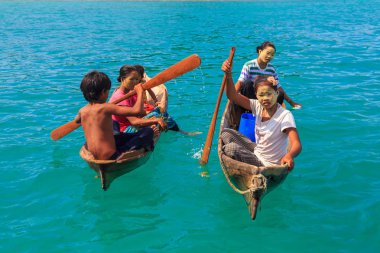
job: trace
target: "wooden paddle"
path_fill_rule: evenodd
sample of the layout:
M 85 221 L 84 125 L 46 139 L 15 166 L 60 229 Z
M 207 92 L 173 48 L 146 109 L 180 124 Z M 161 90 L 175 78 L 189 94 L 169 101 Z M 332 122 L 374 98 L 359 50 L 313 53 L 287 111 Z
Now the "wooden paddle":
M 201 64 L 201 60 L 198 55 L 194 54 L 180 61 L 161 72 L 151 79 L 144 84 L 142 86 L 144 90 L 152 88 L 158 85 L 169 81 L 190 71 L 196 68 Z M 73 120 L 53 130 L 50 135 L 52 140 L 57 140 L 65 136 L 79 127 L 82 124 L 77 123 Z M 133 90 L 122 97 L 112 102 L 114 104 L 116 104 L 137 93 Z
M 227 79 L 227 75 L 224 75 L 222 83 L 220 89 L 217 101 L 212 119 L 210 125 L 208 133 L 204 147 L 202 155 L 201 160 L 199 161 L 201 165 L 205 165 L 208 161 L 209 156 L 212 143 L 212 141 L 214 133 L 216 121 L 221 100 L 223 94 Z M 232 66 L 232 62 L 234 55 L 235 51 L 235 47 L 231 47 L 230 54 L 228 59 L 231 63 Z

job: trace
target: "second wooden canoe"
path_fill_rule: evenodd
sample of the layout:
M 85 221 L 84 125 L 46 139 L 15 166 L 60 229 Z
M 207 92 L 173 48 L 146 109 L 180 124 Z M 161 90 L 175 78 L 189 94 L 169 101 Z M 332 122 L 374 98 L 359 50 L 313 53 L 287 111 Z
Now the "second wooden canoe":
M 282 182 L 286 177 L 288 173 L 288 166 L 273 166 L 275 167 L 256 166 L 232 159 L 223 153 L 223 143 L 220 137 L 220 133 L 219 132 L 218 147 L 218 153 L 220 164 L 227 181 L 234 191 L 244 196 L 251 219 L 255 219 L 257 210 L 260 202 L 266 193 Z M 220 132 L 225 128 L 238 129 L 240 118 L 243 112 L 241 108 L 228 101 L 221 121 Z

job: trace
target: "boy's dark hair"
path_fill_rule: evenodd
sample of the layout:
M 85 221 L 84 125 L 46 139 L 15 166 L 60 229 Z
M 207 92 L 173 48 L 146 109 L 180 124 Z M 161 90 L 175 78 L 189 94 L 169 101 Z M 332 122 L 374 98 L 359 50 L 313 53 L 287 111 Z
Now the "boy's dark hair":
M 81 82 L 80 88 L 82 92 L 85 99 L 90 102 L 93 102 L 98 100 L 100 95 L 102 91 L 109 90 L 110 90 L 111 86 L 111 82 L 109 78 L 105 73 L 96 71 L 91 71 L 85 75 Z
M 119 71 L 119 77 L 117 79 L 118 82 L 122 82 L 122 79 L 129 75 L 131 72 L 135 71 L 139 72 L 138 71 L 135 67 L 136 66 L 129 65 L 125 65 L 121 67 Z
M 258 45 L 256 48 L 256 52 L 259 53 L 259 50 L 263 50 L 267 47 L 272 47 L 276 52 L 276 48 L 275 46 L 272 42 L 268 41 L 263 42 L 259 47 Z

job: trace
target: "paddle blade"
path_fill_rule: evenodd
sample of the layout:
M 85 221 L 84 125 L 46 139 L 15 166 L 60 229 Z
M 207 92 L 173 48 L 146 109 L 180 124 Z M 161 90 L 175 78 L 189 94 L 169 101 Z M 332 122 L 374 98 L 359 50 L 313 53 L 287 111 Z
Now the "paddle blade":
M 195 54 L 192 55 L 180 61 L 161 72 L 151 79 L 144 84 L 143 83 L 143 88 L 146 90 L 154 87 L 160 84 L 167 82 L 184 74 L 200 66 L 201 62 L 201 60 L 199 56 Z
M 63 137 L 81 126 L 82 125 L 77 123 L 73 120 L 53 130 L 50 135 L 52 140 L 57 140 Z
M 201 60 L 199 56 L 194 54 L 180 61 L 161 72 L 149 80 L 145 84 L 141 85 L 144 90 L 150 89 L 163 83 L 167 82 L 188 72 L 196 68 L 201 65 Z M 123 96 L 111 102 L 117 104 L 126 99 L 136 94 L 137 93 L 133 90 Z

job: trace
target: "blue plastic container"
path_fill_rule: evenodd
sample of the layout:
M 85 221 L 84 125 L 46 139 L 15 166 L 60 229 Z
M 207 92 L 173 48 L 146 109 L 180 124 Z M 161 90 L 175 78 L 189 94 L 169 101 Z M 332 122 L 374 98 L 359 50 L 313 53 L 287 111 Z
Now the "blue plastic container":
M 252 142 L 255 142 L 255 116 L 254 116 L 250 113 L 243 113 L 241 116 L 239 127 L 238 131 L 249 138 Z

